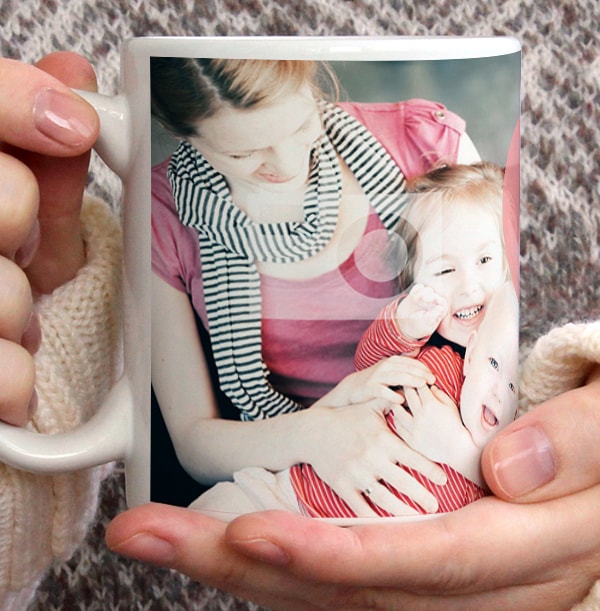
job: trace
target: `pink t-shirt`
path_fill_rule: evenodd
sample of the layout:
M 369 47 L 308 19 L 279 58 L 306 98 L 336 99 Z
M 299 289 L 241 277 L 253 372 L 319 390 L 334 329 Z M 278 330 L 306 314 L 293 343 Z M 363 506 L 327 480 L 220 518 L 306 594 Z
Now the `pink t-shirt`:
M 271 374 L 269 379 L 276 389 L 305 405 L 309 405 L 328 391 L 345 376 L 354 371 L 353 359 L 357 344 L 363 333 L 382 308 L 397 293 L 397 284 L 380 256 L 387 243 L 386 232 L 376 214 L 372 212 L 361 241 L 352 255 L 338 268 L 308 280 L 287 280 L 261 275 L 263 358 Z M 464 131 L 464 121 L 439 104 L 421 100 L 411 100 L 406 102 L 377 104 L 341 104 L 343 108 L 362 122 L 389 152 L 406 176 L 422 173 L 438 160 L 455 162 L 460 136 Z M 201 321 L 207 326 L 200 255 L 196 230 L 180 224 L 167 174 L 169 159 L 152 168 L 152 267 L 154 272 L 173 287 L 188 294 Z

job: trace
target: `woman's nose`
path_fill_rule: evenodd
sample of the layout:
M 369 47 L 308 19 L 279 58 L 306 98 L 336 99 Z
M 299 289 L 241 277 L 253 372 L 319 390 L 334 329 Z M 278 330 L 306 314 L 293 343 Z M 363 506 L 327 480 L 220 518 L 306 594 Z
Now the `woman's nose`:
M 306 164 L 309 152 L 306 147 L 301 147 L 292 143 L 282 143 L 282 144 L 272 148 L 269 156 L 266 161 L 267 166 L 275 173 L 282 177 L 293 177 L 297 175 Z

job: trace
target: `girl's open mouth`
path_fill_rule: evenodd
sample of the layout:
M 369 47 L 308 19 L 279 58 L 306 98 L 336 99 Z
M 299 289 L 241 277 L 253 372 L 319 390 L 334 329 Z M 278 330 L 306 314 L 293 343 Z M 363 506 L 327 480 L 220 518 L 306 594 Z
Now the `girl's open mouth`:
M 484 306 L 482 305 L 477 305 L 457 311 L 453 316 L 461 320 L 470 320 L 474 318 L 483 310 Z

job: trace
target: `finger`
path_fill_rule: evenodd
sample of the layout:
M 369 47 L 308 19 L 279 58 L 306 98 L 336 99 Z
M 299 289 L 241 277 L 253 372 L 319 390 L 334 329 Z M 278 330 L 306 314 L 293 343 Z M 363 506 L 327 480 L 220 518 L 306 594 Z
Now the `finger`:
M 404 397 L 403 393 L 397 390 L 392 389 L 384 385 L 378 386 L 377 394 L 379 398 L 384 400 L 389 403 L 395 405 L 402 405 L 404 402 Z
M 71 156 L 89 150 L 98 135 L 99 123 L 97 115 L 92 107 L 70 90 L 69 86 L 41 70 L 14 60 L 0 58 L 0 114 L 4 119 L 0 125 L 0 141 L 25 149 L 48 155 Z
M 36 406 L 37 398 L 34 391 L 35 373 L 34 361 L 30 353 L 23 347 L 13 342 L 0 338 L 0 419 L 8 423 L 18 426 L 23 426 L 30 418 Z
M 267 567 L 238 552 L 224 540 L 225 524 L 190 510 L 159 504 L 150 504 L 131 509 L 116 517 L 109 525 L 106 532 L 106 543 L 110 550 L 128 557 L 155 565 L 177 570 L 204 584 L 224 590 L 273 608 L 310 611 L 317 608 L 307 600 L 311 590 L 310 585 L 274 567 Z
M 346 479 L 343 478 L 337 482 L 335 492 L 348 506 L 355 516 L 363 518 L 375 518 L 379 516 L 367 500 L 367 496 L 364 492 L 365 488 L 361 489 L 361 487 Z M 362 478 L 357 478 L 368 482 L 373 480 L 365 473 Z
M 437 498 L 420 482 L 411 474 L 396 464 L 391 464 L 382 469 L 380 480 L 387 483 L 392 489 L 400 491 L 414 503 L 422 508 L 425 513 L 436 513 L 439 506 Z M 382 484 L 368 488 L 372 492 L 371 500 L 377 505 L 395 515 L 407 515 L 420 513 L 398 498 L 400 497 Z
M 393 369 L 395 371 L 409 375 L 413 375 L 417 378 L 424 379 L 427 383 L 432 384 L 435 382 L 435 377 L 428 366 L 423 362 L 415 358 L 404 356 L 393 356 L 388 358 L 387 362 Z
M 496 495 L 507 500 L 521 502 L 532 502 L 564 496 L 576 491 L 585 489 L 600 482 L 600 409 L 600 375 L 595 374 L 589 384 L 553 398 L 516 420 L 496 435 L 484 449 L 482 457 L 482 469 L 487 483 Z
M 413 424 L 413 416 L 403 407 L 392 410 L 393 426 L 394 431 L 399 434 L 399 430 L 410 430 Z
M 425 385 L 415 389 L 419 402 L 419 408 L 433 401 L 440 402 L 448 406 L 456 407 L 455 405 L 446 393 L 434 386 L 429 386 Z
M 269 564 L 284 560 L 289 571 L 320 583 L 329 581 L 340 585 L 394 587 L 401 590 L 433 594 L 453 594 L 542 581 L 560 551 L 564 569 L 573 559 L 594 551 L 600 543 L 600 530 L 594 513 L 600 501 L 600 488 L 578 494 L 575 498 L 534 505 L 508 504 L 489 496 L 460 510 L 425 520 L 407 523 L 383 523 L 343 529 L 289 514 L 251 514 L 235 519 L 227 528 L 226 537 L 237 550 Z M 263 554 L 259 541 L 271 554 Z
M 415 470 L 434 483 L 440 485 L 444 485 L 447 480 L 447 476 L 443 469 L 438 465 L 410 447 L 394 434 L 394 447 L 390 451 L 394 458 L 393 463 L 407 467 Z
M 30 286 L 25 274 L 14 262 L 0 256 L 0 337 L 15 342 L 19 343 L 32 317 L 33 301 Z
M 431 396 L 440 402 L 445 404 L 450 407 L 456 408 L 456 405 L 452 399 L 444 391 L 437 387 L 437 386 L 426 387 Z M 423 391 L 425 391 L 426 386 L 420 389 L 422 397 L 423 395 Z
M 96 128 L 94 138 L 83 146 L 72 149 L 69 159 L 21 151 L 17 154 L 33 170 L 39 185 L 40 196 L 39 217 L 41 237 L 35 258 L 28 267 L 28 275 L 37 292 L 47 293 L 72 278 L 85 261 L 85 252 L 80 233 L 80 212 L 83 194 L 86 185 L 89 162 L 89 148 L 98 132 Z M 61 52 L 48 55 L 37 64 L 38 71 L 52 76 L 67 86 L 83 90 L 95 91 L 97 87 L 94 71 L 85 59 L 73 53 Z M 86 102 L 86 112 L 91 111 L 97 120 L 96 112 Z
M 20 344 L 31 354 L 35 354 L 40 348 L 42 340 L 42 332 L 39 318 L 36 312 L 34 310 L 23 332 Z
M 371 486 L 366 488 L 363 494 L 367 495 L 368 499 L 377 506 L 393 516 L 410 516 L 419 515 L 418 511 L 400 499 L 397 495 L 392 493 L 386 486 L 379 482 L 377 482 Z M 437 509 L 437 503 L 433 511 L 434 513 Z M 406 495 L 410 497 L 411 494 Z
M 10 155 L 0 153 L 0 174 L 2 187 L 0 191 L 0 255 L 12 258 L 26 242 L 36 226 L 39 202 L 39 191 L 35 177 L 30 169 Z
M 87 142 L 87 146 L 77 151 L 77 155 L 68 160 L 59 159 L 46 155 L 32 159 L 33 167 L 40 185 L 43 214 L 47 215 L 51 212 L 58 217 L 64 216 L 66 211 L 79 210 L 81 196 L 86 182 L 90 148 L 93 143 L 98 132 L 97 127 L 94 132 L 94 139 Z M 69 87 L 89 91 L 97 91 L 96 77 L 93 69 L 89 62 L 77 54 L 66 52 L 52 53 L 45 57 L 36 64 L 36 68 L 44 74 L 50 75 Z M 96 111 L 85 101 L 86 112 L 91 112 L 98 125 L 98 119 Z M 56 181 L 56 172 L 59 168 L 61 172 L 61 181 Z M 53 202 L 53 206 L 43 206 L 46 201 Z
M 422 401 L 418 393 L 414 388 L 406 387 L 404 391 L 406 401 L 412 413 L 415 414 L 422 406 Z

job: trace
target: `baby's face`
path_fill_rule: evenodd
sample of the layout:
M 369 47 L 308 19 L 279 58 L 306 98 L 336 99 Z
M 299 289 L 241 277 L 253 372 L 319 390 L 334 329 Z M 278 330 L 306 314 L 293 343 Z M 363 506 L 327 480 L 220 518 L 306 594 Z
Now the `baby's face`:
M 449 310 L 438 328 L 438 332 L 449 341 L 465 346 L 472 331 L 478 328 L 485 313 L 485 308 L 493 292 L 504 281 L 505 273 L 504 252 L 498 223 L 486 207 L 462 204 L 457 200 L 450 214 L 439 215 L 432 219 L 420 233 L 420 248 L 419 259 L 415 269 L 415 282 L 430 287 L 448 302 Z
M 468 343 L 464 369 L 465 374 L 460 401 L 460 412 L 463 423 L 472 436 L 475 445 L 482 448 L 498 431 L 514 419 L 517 407 L 518 362 L 518 311 L 516 305 L 516 297 L 511 285 L 510 301 L 504 304 L 495 302 L 489 305 L 487 314 L 490 318 L 483 321 L 478 332 L 474 334 Z M 506 305 L 505 309 L 500 312 L 500 306 Z
M 469 372 L 463 383 L 460 404 L 461 417 L 465 426 L 469 430 L 476 446 L 483 448 L 488 441 L 500 430 L 514 419 L 517 406 L 517 379 L 518 371 L 516 355 L 507 349 L 503 350 L 500 346 L 497 350 L 479 351 L 473 358 Z M 516 352 L 513 346 L 512 352 Z

